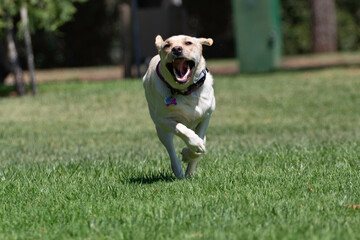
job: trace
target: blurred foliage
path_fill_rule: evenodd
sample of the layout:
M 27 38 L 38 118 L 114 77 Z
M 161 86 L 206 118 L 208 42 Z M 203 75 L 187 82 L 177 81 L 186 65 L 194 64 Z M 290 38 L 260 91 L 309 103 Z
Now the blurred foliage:
M 192 34 L 199 36 L 210 36 L 214 38 L 218 50 L 226 57 L 233 56 L 233 30 L 231 14 L 232 14 L 230 1 L 225 1 L 221 4 L 216 0 L 199 0 L 195 1 L 189 0 L 183 0 L 183 3 L 189 15 L 189 26 Z M 297 0 L 280 0 L 281 8 L 281 16 L 282 24 L 284 55 L 294 55 L 298 54 L 311 53 L 311 22 L 310 5 L 308 0 L 301 1 Z M 360 50 L 360 0 L 336 0 L 338 32 L 338 47 L 340 51 L 349 51 Z M 215 51 L 212 48 L 207 51 Z
M 281 7 L 283 39 L 283 43 L 284 53 L 291 55 L 297 54 L 306 53 L 310 52 L 311 48 L 311 39 L 310 18 L 309 1 L 289 0 L 281 0 Z
M 38 31 L 34 38 L 33 45 L 36 56 L 37 65 L 45 68 L 55 66 L 78 66 L 101 65 L 111 64 L 115 62 L 119 62 L 119 59 L 113 60 L 114 53 L 119 52 L 120 37 L 119 36 L 119 21 L 117 18 L 117 0 L 90 0 L 84 4 L 80 3 L 73 4 L 77 10 L 76 14 L 74 15 L 73 20 L 66 23 L 59 28 L 59 32 L 55 34 L 47 31 Z
M 289 0 L 281 0 L 282 10 L 282 26 L 284 42 L 284 53 L 287 55 L 292 55 L 311 52 L 311 21 L 309 1 Z M 360 0 L 336 0 L 337 14 L 338 48 L 339 51 L 360 51 Z
M 77 9 L 73 4 L 85 2 L 88 0 L 0 0 L 0 57 L 0 83 L 2 83 L 7 75 L 10 71 L 10 67 L 5 48 L 4 33 L 4 28 L 8 28 L 17 33 L 18 38 L 22 38 L 24 33 L 23 29 L 22 22 L 19 16 L 21 7 L 25 6 L 27 8 L 29 29 L 33 34 L 40 30 L 43 31 L 54 32 L 65 23 L 71 20 Z M 25 65 L 24 63 L 26 58 L 25 55 L 24 45 L 15 40 L 18 54 L 21 65 Z M 37 62 L 36 62 L 36 67 L 43 66 Z M 35 60 L 38 56 L 35 48 Z M 50 57 L 54 52 L 48 52 Z M 56 63 L 51 67 L 57 66 Z M 47 57 L 44 61 L 48 61 Z M 44 44 L 43 48 L 47 46 Z
M 41 28 L 46 30 L 53 31 L 57 30 L 60 26 L 67 22 L 71 20 L 76 11 L 74 3 L 79 2 L 84 2 L 87 0 L 60 0 L 62 1 L 54 0 L 29 0 L 30 4 L 29 4 L 31 8 L 29 12 L 29 18 L 33 20 L 32 22 L 31 29 L 34 30 L 37 28 Z
M 337 8 L 338 35 L 339 50 L 349 51 L 360 50 L 360 0 L 336 0 Z
M 67 22 L 71 20 L 76 11 L 74 3 L 79 2 L 85 2 L 88 0 L 60 0 L 62 1 L 54 0 L 0 0 L 0 28 L 5 27 L 5 19 L 6 12 L 12 17 L 16 18 L 15 24 L 21 27 L 18 15 L 20 10 L 20 6 L 24 4 L 28 7 L 29 23 L 29 27 L 32 33 L 33 32 L 38 29 L 43 29 L 49 31 L 53 31 L 57 30 L 60 26 Z M 13 22 L 8 23 L 13 25 Z
M 37 67 L 56 67 L 119 64 L 121 58 L 120 25 L 118 4 L 125 0 L 89 0 L 84 4 L 85 0 L 0 0 L 0 29 L 5 26 L 3 20 L 5 8 L 14 16 L 15 22 L 19 23 L 18 8 L 23 1 L 29 6 L 30 25 L 33 32 L 33 45 Z M 231 1 L 205 0 L 183 0 L 183 5 L 188 15 L 187 23 L 188 27 L 186 34 L 202 37 L 212 37 L 214 41 L 214 47 L 206 48 L 206 56 L 216 58 L 234 57 L 234 42 L 232 18 Z M 291 55 L 311 53 L 311 30 L 309 0 L 279 0 L 281 4 L 281 11 L 284 54 Z M 339 51 L 360 51 L 360 0 L 335 0 L 337 7 L 338 37 Z M 21 57 L 21 44 L 19 44 L 19 53 Z M 22 27 L 17 23 L 16 28 Z
M 344 51 L 359 50 L 360 48 L 360 41 L 359 43 L 360 35 L 360 30 L 359 23 L 355 22 L 353 16 L 348 12 L 343 10 L 339 10 L 337 11 L 338 33 L 338 41 L 339 49 Z

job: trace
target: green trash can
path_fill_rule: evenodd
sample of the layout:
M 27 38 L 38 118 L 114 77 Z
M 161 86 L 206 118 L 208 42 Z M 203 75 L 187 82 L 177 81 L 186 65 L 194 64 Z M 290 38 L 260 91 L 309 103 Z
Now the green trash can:
M 240 72 L 245 73 L 254 73 L 271 71 L 275 69 L 279 66 L 281 59 L 282 47 L 281 34 L 280 19 L 279 0 L 232 0 L 233 18 L 235 34 L 236 55 L 240 65 Z

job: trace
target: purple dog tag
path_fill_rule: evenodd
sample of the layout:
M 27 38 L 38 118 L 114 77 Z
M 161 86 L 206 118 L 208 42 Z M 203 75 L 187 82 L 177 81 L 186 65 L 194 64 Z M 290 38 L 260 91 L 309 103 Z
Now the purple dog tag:
M 174 96 L 170 96 L 165 98 L 165 103 L 167 107 L 171 105 L 177 105 L 176 98 L 172 97 Z

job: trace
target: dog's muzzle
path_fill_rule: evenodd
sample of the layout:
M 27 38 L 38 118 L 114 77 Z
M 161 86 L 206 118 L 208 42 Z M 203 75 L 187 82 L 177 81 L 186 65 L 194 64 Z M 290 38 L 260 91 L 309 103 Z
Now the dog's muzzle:
M 174 77 L 177 83 L 183 84 L 187 83 L 190 79 L 192 75 L 193 70 L 195 66 L 195 62 L 191 60 L 189 60 L 185 58 L 175 58 L 173 61 L 173 62 L 166 64 L 167 67 L 169 71 Z

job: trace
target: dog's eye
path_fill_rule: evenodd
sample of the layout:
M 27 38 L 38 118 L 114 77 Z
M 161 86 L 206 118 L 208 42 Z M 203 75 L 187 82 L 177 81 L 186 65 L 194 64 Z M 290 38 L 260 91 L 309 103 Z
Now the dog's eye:
M 168 43 L 164 45 L 164 48 L 169 48 L 170 47 L 170 43 Z
M 189 41 L 188 41 L 184 43 L 187 45 L 191 45 L 193 43 Z

